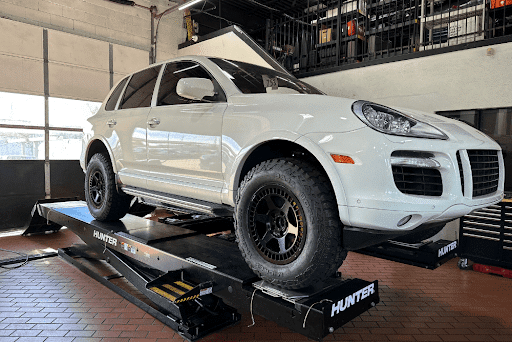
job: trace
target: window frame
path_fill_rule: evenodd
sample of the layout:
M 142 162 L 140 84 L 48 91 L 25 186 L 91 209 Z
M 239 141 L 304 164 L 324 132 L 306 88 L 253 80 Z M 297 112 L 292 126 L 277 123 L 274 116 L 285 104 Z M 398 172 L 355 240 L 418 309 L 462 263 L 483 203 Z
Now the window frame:
M 112 88 L 112 91 L 108 97 L 105 101 L 104 110 L 108 112 L 117 110 L 117 105 L 119 101 L 119 98 L 124 94 L 124 90 L 128 82 L 132 75 L 128 75 L 120 80 L 116 85 L 116 86 Z M 113 109 L 107 109 L 107 106 L 114 95 L 114 94 L 117 89 L 118 85 L 125 81 L 127 81 L 126 82 L 120 90 L 117 100 L 115 102 Z
M 133 73 L 129 76 L 129 80 L 126 83 L 121 95 L 120 96 L 116 105 L 116 110 L 131 110 L 143 108 L 151 108 L 153 107 L 153 103 L 155 96 L 155 91 L 159 85 L 159 80 L 161 76 L 162 72 L 162 66 L 165 64 L 159 64 L 155 65 L 152 65 L 148 67 Z M 151 99 L 149 106 L 145 107 L 120 108 L 121 102 L 124 97 L 127 88 L 130 83 L 130 82 L 135 74 L 141 73 L 152 68 L 160 68 L 160 69 L 156 78 L 155 85 L 153 88 L 153 91 Z
M 216 103 L 227 103 L 227 97 L 226 92 L 224 88 L 221 83 L 214 76 L 206 66 L 198 61 L 186 59 L 180 60 L 170 61 L 161 65 L 163 66 L 161 69 L 160 74 L 157 80 L 157 86 L 154 93 L 151 107 L 165 107 L 170 106 L 189 105 L 193 104 Z M 188 62 L 196 64 L 200 66 L 210 77 L 214 81 L 214 87 L 216 82 L 219 87 L 222 93 L 218 94 L 220 98 L 218 101 L 211 101 L 213 102 L 206 101 L 202 101 L 191 103 L 184 103 L 158 106 L 157 104 L 159 92 L 164 73 L 168 65 L 175 63 L 182 63 L 184 62 Z

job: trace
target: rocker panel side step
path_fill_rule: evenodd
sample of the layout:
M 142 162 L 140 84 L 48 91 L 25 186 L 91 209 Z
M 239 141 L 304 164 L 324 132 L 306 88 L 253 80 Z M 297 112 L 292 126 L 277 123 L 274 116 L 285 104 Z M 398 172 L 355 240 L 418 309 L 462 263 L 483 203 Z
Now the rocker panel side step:
M 193 211 L 219 216 L 229 216 L 233 214 L 233 208 L 227 205 L 217 204 L 205 201 L 198 200 L 182 196 L 166 194 L 166 193 L 150 191 L 132 187 L 125 186 L 121 189 L 127 194 L 141 198 L 143 202 L 152 203 L 152 202 L 161 203 Z

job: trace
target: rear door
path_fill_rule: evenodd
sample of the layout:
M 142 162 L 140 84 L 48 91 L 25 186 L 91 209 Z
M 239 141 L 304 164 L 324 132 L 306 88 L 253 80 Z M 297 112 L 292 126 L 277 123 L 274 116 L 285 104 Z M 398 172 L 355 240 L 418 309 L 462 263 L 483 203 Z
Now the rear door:
M 199 63 L 189 61 L 167 63 L 163 72 L 155 104 L 148 118 L 148 165 L 151 170 L 151 176 L 148 181 L 148 189 L 219 203 L 223 181 L 221 170 L 221 131 L 223 114 L 227 106 L 225 94 L 216 81 Z M 176 92 L 176 85 L 180 79 L 190 77 L 204 78 L 211 79 L 215 86 L 217 95 L 201 101 L 192 100 L 180 97 Z
M 147 139 L 146 141 L 147 119 L 150 109 L 152 97 L 161 65 L 143 70 L 134 74 L 131 78 L 121 99 L 115 117 L 111 123 L 116 143 L 112 146 L 114 155 L 118 165 L 118 172 L 120 179 L 124 184 L 142 188 L 146 188 L 147 184 L 146 179 L 148 175 L 147 162 Z

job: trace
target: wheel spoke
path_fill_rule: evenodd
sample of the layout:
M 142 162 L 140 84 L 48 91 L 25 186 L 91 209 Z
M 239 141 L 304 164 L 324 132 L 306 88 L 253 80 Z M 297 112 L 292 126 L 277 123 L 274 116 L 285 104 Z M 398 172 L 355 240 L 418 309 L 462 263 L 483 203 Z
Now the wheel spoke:
M 285 201 L 283 205 L 282 205 L 280 209 L 281 209 L 282 212 L 286 215 L 288 214 L 289 210 L 293 210 L 293 208 L 290 202 L 286 201 Z
M 288 225 L 287 232 L 290 234 L 294 234 L 292 235 L 298 236 L 298 226 L 294 226 L 293 224 L 289 222 Z
M 265 199 L 266 202 L 269 209 L 269 211 L 277 210 L 281 209 L 277 207 L 272 199 L 272 196 L 267 196 Z
M 272 233 L 269 231 L 267 231 L 263 237 L 261 241 L 264 247 L 265 245 L 265 248 L 267 244 L 273 237 Z
M 101 199 L 101 193 L 98 191 L 97 191 L 94 196 L 94 201 L 95 203 L 99 203 Z
M 280 237 L 282 238 L 277 238 L 278 243 L 279 247 L 279 252 L 282 254 L 286 252 L 285 241 L 285 237 Z
M 264 224 L 268 223 L 269 219 L 267 215 L 263 214 L 256 214 L 255 219 L 257 222 L 264 223 Z

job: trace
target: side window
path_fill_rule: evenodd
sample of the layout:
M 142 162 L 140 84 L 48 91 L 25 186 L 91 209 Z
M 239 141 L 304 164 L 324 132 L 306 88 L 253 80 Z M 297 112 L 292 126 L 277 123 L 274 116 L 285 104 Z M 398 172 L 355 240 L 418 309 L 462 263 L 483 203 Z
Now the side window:
M 129 77 L 127 77 L 121 81 L 117 86 L 108 100 L 105 106 L 105 110 L 109 111 L 114 110 L 117 103 L 119 97 Z
M 215 88 L 216 95 L 205 99 L 207 102 L 221 102 L 226 101 L 224 93 L 216 80 L 199 64 L 192 62 L 173 62 L 166 65 L 164 73 L 162 77 L 157 100 L 157 106 L 161 106 L 181 104 L 198 103 L 203 102 L 180 97 L 176 92 L 176 88 L 178 81 L 182 78 L 188 78 L 192 77 L 199 78 L 204 78 L 212 80 Z
M 127 87 L 122 100 L 119 106 L 119 109 L 123 109 L 143 107 L 148 107 L 151 105 L 151 101 L 154 89 L 161 65 L 155 67 L 143 70 L 133 75 Z

